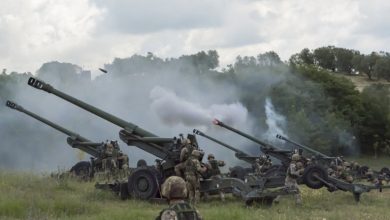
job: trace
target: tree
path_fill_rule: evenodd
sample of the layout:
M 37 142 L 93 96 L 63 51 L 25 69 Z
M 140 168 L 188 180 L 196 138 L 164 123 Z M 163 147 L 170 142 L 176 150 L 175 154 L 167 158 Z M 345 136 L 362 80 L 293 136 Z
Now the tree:
M 349 73 L 353 72 L 352 71 L 352 60 L 354 56 L 357 52 L 355 51 L 343 48 L 335 48 L 334 47 L 333 52 L 335 56 L 335 66 L 338 72 L 339 71 Z
M 330 70 L 334 72 L 336 70 L 335 61 L 335 56 L 333 51 L 334 47 L 332 46 L 327 46 L 329 47 L 324 47 L 318 48 L 314 50 L 314 56 L 315 64 L 316 64 L 325 69 L 326 69 Z
M 270 51 L 265 53 L 257 55 L 257 63 L 259 66 L 270 67 L 272 67 L 281 64 L 282 62 L 279 56 L 276 52 L 272 51 Z
M 390 81 L 390 57 L 387 56 L 383 56 L 376 60 L 376 62 L 373 68 L 373 72 L 374 74 L 378 79 L 382 78 L 388 80 L 386 81 Z

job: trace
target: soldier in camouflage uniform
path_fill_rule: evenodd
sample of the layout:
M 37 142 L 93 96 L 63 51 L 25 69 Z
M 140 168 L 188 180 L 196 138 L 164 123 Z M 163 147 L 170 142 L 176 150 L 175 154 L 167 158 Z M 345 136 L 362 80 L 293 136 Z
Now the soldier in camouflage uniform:
M 183 200 L 187 197 L 187 190 L 185 181 L 180 177 L 176 176 L 172 176 L 166 179 L 162 187 L 162 195 L 168 199 L 169 203 L 169 207 L 162 210 L 156 220 L 202 220 L 202 218 L 197 210 Z
M 199 201 L 200 195 L 200 174 L 206 172 L 207 168 L 206 167 L 202 167 L 199 158 L 201 154 L 201 152 L 197 150 L 193 150 L 191 154 L 190 158 L 187 159 L 185 163 L 185 173 L 184 171 L 187 188 L 187 189 L 189 193 L 189 199 L 191 204 L 194 205 Z
M 111 143 L 114 147 L 114 150 L 113 155 L 116 159 L 118 163 L 119 168 L 122 169 L 128 169 L 129 167 L 129 159 L 127 155 L 122 152 L 117 141 L 111 141 Z
M 344 163 L 343 161 L 342 171 L 341 169 L 340 178 L 341 178 L 350 183 L 354 182 L 353 181 L 353 177 L 351 173 L 352 172 L 351 168 L 351 164 L 350 163 L 345 161 Z
M 183 172 L 185 169 L 185 163 L 190 156 L 192 152 L 194 149 L 194 147 L 189 139 L 183 139 L 182 148 L 181 147 L 180 158 L 180 163 L 176 165 L 174 169 L 177 176 L 184 177 Z
M 114 159 L 114 145 L 111 143 L 106 143 L 105 145 L 105 149 L 104 149 L 102 162 L 103 168 L 103 170 L 107 171 L 112 169 L 116 168 L 116 163 Z
M 208 173 L 211 175 L 210 178 L 215 179 L 220 179 L 221 177 L 221 172 L 219 168 L 225 166 L 225 162 L 221 160 L 216 160 L 214 155 L 213 154 L 209 154 L 207 158 L 208 158 L 207 169 Z M 219 191 L 219 194 L 222 201 L 225 201 L 225 197 L 223 191 Z M 205 198 L 209 197 L 208 196 L 208 193 L 205 193 Z
M 260 157 L 256 159 L 255 166 L 254 165 L 255 170 L 255 174 L 262 176 L 263 175 L 269 170 L 272 165 L 272 161 L 265 155 L 261 155 Z
M 300 192 L 299 187 L 297 183 L 297 179 L 303 174 L 303 165 L 300 161 L 299 163 L 300 158 L 300 154 L 293 154 L 291 160 L 291 162 L 287 170 L 287 173 L 285 181 L 285 189 L 293 193 L 294 193 L 295 200 L 297 205 L 301 205 L 302 201 Z M 281 196 L 282 195 L 278 195 L 274 201 L 275 203 L 279 203 Z

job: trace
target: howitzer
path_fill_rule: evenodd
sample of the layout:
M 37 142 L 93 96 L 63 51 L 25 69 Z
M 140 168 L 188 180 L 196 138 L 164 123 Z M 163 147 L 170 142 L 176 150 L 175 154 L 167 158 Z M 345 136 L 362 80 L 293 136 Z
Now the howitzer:
M 120 193 L 121 197 L 126 197 L 126 195 L 123 195 L 123 190 L 119 191 L 123 183 L 126 184 L 129 172 L 129 169 L 123 169 L 119 165 L 124 165 L 119 163 L 119 160 L 116 160 L 118 163 L 118 167 L 114 169 L 103 169 L 103 161 L 108 160 L 103 154 L 103 150 L 104 142 L 93 142 L 82 136 L 76 133 L 62 127 L 40 116 L 25 109 L 21 106 L 11 101 L 7 101 L 6 106 L 18 111 L 22 112 L 51 127 L 67 135 L 68 135 L 67 142 L 71 147 L 79 149 L 87 153 L 92 156 L 90 162 L 86 161 L 81 161 L 75 164 L 70 170 L 71 172 L 75 172 L 76 175 L 82 177 L 83 179 L 87 179 L 95 177 L 96 182 L 95 186 L 98 188 L 105 188 L 107 187 L 117 191 Z M 124 163 L 128 161 L 126 161 L 120 161 Z M 106 178 L 108 174 L 110 177 Z
M 251 156 L 240 150 L 234 147 L 216 139 L 196 129 L 194 129 L 193 132 L 194 134 L 199 135 L 206 138 L 223 146 L 235 152 L 235 156 L 239 159 L 244 161 L 250 164 L 253 164 L 258 157 L 254 156 Z
M 127 190 L 134 196 L 143 199 L 149 199 L 155 197 L 159 191 L 159 186 L 164 179 L 174 174 L 174 167 L 180 162 L 181 138 L 161 138 L 154 134 L 141 128 L 134 124 L 126 121 L 115 116 L 64 93 L 54 88 L 50 85 L 38 79 L 31 77 L 28 81 L 28 85 L 55 95 L 71 103 L 116 125 L 122 128 L 119 133 L 120 139 L 130 146 L 135 146 L 155 156 L 161 160 L 159 163 L 158 169 L 148 166 L 140 166 L 133 172 L 129 178 Z M 198 147 L 195 135 L 189 134 L 186 136 L 196 148 Z M 145 164 L 143 160 L 140 164 Z
M 172 144 L 174 141 L 173 137 L 170 142 L 169 139 L 164 138 L 164 141 L 151 132 L 147 131 L 132 123 L 126 121 L 111 114 L 86 103 L 62 92 L 54 88 L 50 85 L 42 81 L 32 77 L 30 77 L 27 84 L 33 87 L 47 92 L 57 96 L 71 103 L 116 125 L 123 128 L 119 133 L 120 139 L 130 146 L 136 146 L 141 149 L 167 162 L 163 164 L 164 171 L 165 170 L 173 169 L 174 163 L 179 157 L 179 153 L 177 149 Z M 144 138 L 157 138 L 154 140 L 149 142 Z
M 213 122 L 214 124 L 227 129 L 244 137 L 260 145 L 260 149 L 264 154 L 269 155 L 281 161 L 282 165 L 286 167 L 287 168 L 291 160 L 292 151 L 290 150 L 282 150 L 277 148 L 258 139 L 250 135 L 245 133 L 225 124 L 222 122 L 214 118 Z
M 259 156 L 251 156 L 240 150 L 234 147 L 214 138 L 194 128 L 193 132 L 194 134 L 202 136 L 223 146 L 235 152 L 235 157 L 250 164 L 251 166 L 250 168 L 246 168 L 239 166 L 237 166 L 230 168 L 230 176 L 233 177 L 241 179 L 245 179 L 248 174 L 254 174 L 255 170 L 254 166 L 256 162 L 256 159 L 259 159 Z M 279 182 L 280 185 L 283 185 L 286 172 L 284 168 L 281 166 L 277 165 L 273 165 L 266 170 L 265 170 L 261 177 L 258 178 L 266 178 L 270 176 L 278 176 L 280 177 Z M 276 179 L 272 180 L 275 181 Z
M 73 148 L 77 148 L 89 154 L 94 157 L 99 157 L 100 153 L 97 147 L 102 145 L 102 143 L 97 143 L 93 142 L 82 136 L 76 133 L 66 129 L 40 116 L 25 109 L 21 106 L 11 101 L 7 101 L 6 106 L 26 114 L 47 125 L 69 136 L 67 139 L 67 143 Z
M 292 144 L 309 152 L 316 156 L 317 158 L 328 159 L 336 159 L 336 157 L 331 157 L 313 149 L 304 145 L 300 144 L 289 139 L 281 135 L 277 134 L 276 137 L 277 138 L 285 141 Z

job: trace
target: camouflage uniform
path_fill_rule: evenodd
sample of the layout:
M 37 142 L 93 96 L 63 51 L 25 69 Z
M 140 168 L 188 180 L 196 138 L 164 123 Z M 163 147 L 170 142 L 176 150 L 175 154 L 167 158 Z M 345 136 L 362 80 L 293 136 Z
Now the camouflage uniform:
M 340 174 L 340 177 L 346 181 L 350 183 L 354 182 L 353 181 L 353 178 L 351 174 L 352 170 L 351 171 L 351 166 L 349 162 L 343 162 L 342 170 Z
M 206 168 L 202 167 L 199 160 L 200 153 L 198 150 L 194 150 L 191 155 L 189 159 L 185 162 L 185 178 L 187 186 L 187 189 L 189 193 L 189 197 L 190 203 L 194 205 L 199 201 L 200 195 L 200 190 L 199 192 L 200 186 L 200 173 L 206 172 Z
M 178 176 L 185 177 L 183 176 L 183 172 L 185 169 L 185 163 L 190 156 L 194 148 L 189 139 L 184 139 L 183 142 L 182 148 L 180 154 L 180 163 L 175 166 L 174 171 L 175 169 L 175 174 Z
M 221 160 L 216 160 L 214 155 L 213 154 L 209 154 L 208 157 L 207 169 L 208 173 L 212 176 L 209 178 L 216 179 L 220 179 L 222 178 L 220 169 L 218 168 L 225 166 L 225 162 Z M 225 197 L 223 191 L 219 191 L 219 194 L 222 201 L 225 201 Z M 208 193 L 205 193 L 205 197 L 207 198 L 208 197 Z
M 272 165 L 271 159 L 270 161 L 265 155 L 260 156 L 262 157 L 256 159 L 255 166 L 255 174 L 259 175 L 263 175 Z
M 105 146 L 102 162 L 103 168 L 103 170 L 108 171 L 108 170 L 116 168 L 116 163 L 113 157 L 115 156 L 114 153 L 115 153 L 113 144 L 109 143 L 108 142 Z
M 294 154 L 293 153 L 291 162 L 287 170 L 287 173 L 285 181 L 285 189 L 290 192 L 294 193 L 295 200 L 297 205 L 301 205 L 302 203 L 299 187 L 297 183 L 297 179 L 302 175 L 303 171 L 303 164 L 300 162 L 298 162 L 300 158 L 299 154 Z M 274 201 L 276 203 L 280 202 L 281 195 L 278 195 Z
M 169 207 L 162 210 L 156 220 L 185 220 L 189 219 L 194 220 L 202 220 L 202 218 L 197 210 L 183 200 L 187 197 L 187 190 L 185 181 L 180 177 L 172 176 L 166 179 L 162 187 L 162 195 L 168 199 L 169 203 Z

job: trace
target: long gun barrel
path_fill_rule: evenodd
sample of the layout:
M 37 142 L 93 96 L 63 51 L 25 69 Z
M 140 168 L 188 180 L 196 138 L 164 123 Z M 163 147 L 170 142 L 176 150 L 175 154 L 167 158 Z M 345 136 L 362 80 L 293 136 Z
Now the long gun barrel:
M 216 119 L 214 119 L 213 122 L 214 124 L 225 128 L 234 132 L 251 140 L 256 143 L 260 144 L 262 146 L 270 148 L 274 148 L 273 147 L 266 143 L 254 137 L 236 129 L 232 127 L 227 125 L 220 121 Z
M 62 92 L 54 88 L 50 85 L 40 80 L 33 77 L 30 77 L 28 81 L 28 85 L 55 95 L 75 105 L 112 123 L 122 128 L 119 134 L 120 138 L 127 144 L 132 146 L 136 146 L 141 149 L 154 155 L 159 158 L 164 159 L 168 158 L 172 152 L 166 146 L 166 145 L 160 142 L 148 142 L 142 141 L 142 138 L 149 137 L 157 137 L 157 135 L 143 129 L 134 124 L 121 119 L 113 115 L 86 103 Z
M 33 77 L 30 77 L 27 84 L 33 87 L 53 94 L 86 110 L 98 116 L 107 120 L 112 123 L 129 131 L 139 136 L 144 137 L 156 137 L 156 135 L 139 127 L 136 125 L 121 119 L 113 115 L 99 109 L 86 103 L 79 100 L 60 91 L 54 88 L 50 85 L 40 80 Z
M 264 154 L 267 154 L 280 160 L 284 165 L 288 165 L 290 161 L 290 159 L 292 152 L 289 150 L 282 150 L 277 148 L 258 139 L 250 135 L 236 129 L 227 125 L 220 121 L 214 118 L 213 123 L 219 126 L 223 127 L 251 140 L 252 141 L 262 146 L 260 148 Z
M 99 157 L 99 153 L 94 146 L 101 145 L 101 143 L 97 143 L 91 144 L 92 142 L 86 138 L 81 136 L 78 134 L 64 128 L 56 124 L 25 109 L 21 106 L 13 102 L 8 100 L 5 105 L 10 108 L 21 112 L 26 114 L 47 125 L 69 136 L 67 140 L 68 144 L 73 147 L 77 148 L 95 157 Z
M 235 155 L 238 159 L 242 160 L 251 164 L 253 164 L 258 157 L 251 156 L 238 149 L 231 146 L 210 136 L 209 136 L 202 132 L 196 129 L 194 129 L 193 132 L 194 134 L 202 136 L 223 146 L 235 152 L 236 153 Z
M 334 159 L 334 157 L 329 157 L 329 156 L 322 153 L 311 148 L 306 146 L 293 141 L 283 136 L 278 134 L 279 135 L 276 135 L 277 138 L 285 141 L 299 147 L 308 151 L 312 153 L 317 156 L 319 156 L 326 159 Z

